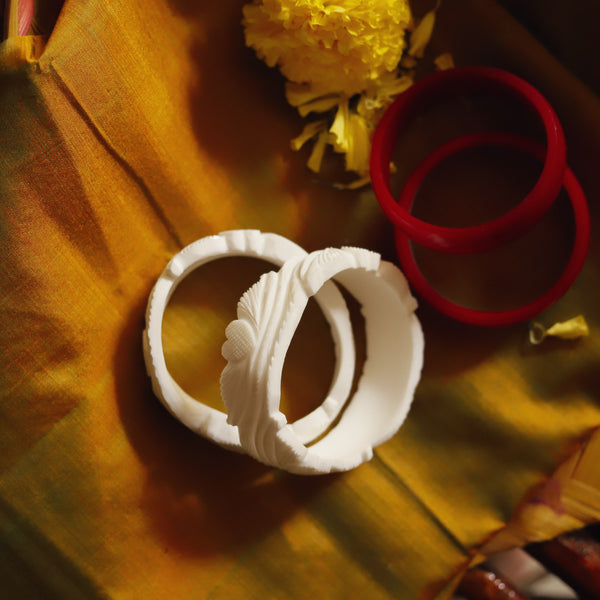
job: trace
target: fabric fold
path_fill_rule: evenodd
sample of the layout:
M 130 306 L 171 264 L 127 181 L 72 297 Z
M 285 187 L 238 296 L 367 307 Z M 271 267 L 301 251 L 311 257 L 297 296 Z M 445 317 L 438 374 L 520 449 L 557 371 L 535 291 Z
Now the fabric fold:
M 181 427 L 154 399 L 143 365 L 141 342 L 147 293 L 171 256 L 190 241 L 225 229 L 254 228 L 283 234 L 308 249 L 348 245 L 370 248 L 393 260 L 392 235 L 371 190 L 339 190 L 317 182 L 304 166 L 310 149 L 291 153 L 288 143 L 300 126 L 296 112 L 286 104 L 282 79 L 261 64 L 243 42 L 240 0 L 224 4 L 179 0 L 116 0 L 110 3 L 67 1 L 46 46 L 39 37 L 12 38 L 0 46 L 0 352 L 0 551 L 9 558 L 1 566 L 7 593 L 109 598 L 203 598 L 291 597 L 448 598 L 462 571 L 489 552 L 547 537 L 598 518 L 597 444 L 600 412 L 597 395 L 598 313 L 596 294 L 599 245 L 593 242 L 588 264 L 570 293 L 547 313 L 548 323 L 584 313 L 592 335 L 580 341 L 548 340 L 535 349 L 527 345 L 526 327 L 485 332 L 448 321 L 423 304 L 419 311 L 426 338 L 425 371 L 410 416 L 398 435 L 378 449 L 374 460 L 349 473 L 312 478 L 290 477 L 218 448 Z M 596 164 L 600 111 L 598 99 L 494 1 L 459 0 L 441 5 L 430 53 L 451 52 L 457 64 L 486 64 L 509 69 L 539 87 L 557 109 L 569 141 L 569 161 L 592 199 L 598 191 Z M 173 368 L 203 401 L 217 406 L 225 325 L 234 318 L 236 302 L 255 267 L 226 263 L 193 276 L 170 306 L 173 325 L 162 332 Z M 553 259 L 569 251 L 569 217 L 560 203 L 529 239 L 489 267 L 422 257 L 440 281 L 452 287 L 469 280 L 467 297 L 511 302 L 519 292 L 552 279 Z M 461 157 L 421 192 L 420 209 L 435 208 L 458 219 L 500 196 L 509 204 L 527 189 L 529 176 L 507 158 L 510 176 L 498 177 L 498 157 Z M 530 115 L 503 111 L 503 98 L 481 107 L 469 98 L 420 119 L 397 148 L 397 185 L 442 138 L 499 120 L 516 130 L 532 132 Z M 300 416 L 328 385 L 333 357 L 326 324 L 309 316 L 306 335 L 291 349 L 283 384 L 285 399 Z M 533 270 L 519 270 L 536 251 L 543 257 Z

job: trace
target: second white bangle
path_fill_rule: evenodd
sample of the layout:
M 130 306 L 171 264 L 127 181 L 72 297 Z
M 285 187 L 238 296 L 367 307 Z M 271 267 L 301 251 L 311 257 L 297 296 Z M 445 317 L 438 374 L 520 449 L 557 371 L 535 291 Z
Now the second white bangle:
M 380 261 L 380 255 L 363 249 L 345 248 L 322 250 L 288 260 L 278 272 L 267 273 L 242 296 L 238 305 L 237 319 L 228 325 L 222 352 L 228 363 L 221 376 L 221 393 L 228 412 L 228 422 L 238 427 L 241 443 L 246 452 L 262 462 L 296 473 L 306 474 L 348 470 L 371 458 L 374 447 L 390 438 L 398 429 L 407 415 L 422 368 L 424 343 L 420 324 L 414 313 L 417 305 L 401 272 L 391 263 Z M 349 401 L 338 423 L 321 439 L 309 447 L 296 434 L 279 408 L 282 370 L 286 352 L 308 301 L 331 277 L 340 282 L 361 304 L 365 321 L 367 357 L 357 391 Z

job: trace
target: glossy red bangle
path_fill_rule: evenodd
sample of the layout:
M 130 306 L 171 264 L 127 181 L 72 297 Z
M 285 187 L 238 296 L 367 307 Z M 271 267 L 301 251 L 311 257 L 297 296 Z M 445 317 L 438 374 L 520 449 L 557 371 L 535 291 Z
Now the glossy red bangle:
M 417 82 L 395 100 L 383 115 L 375 132 L 370 159 L 370 171 L 373 188 L 378 201 L 389 220 L 418 244 L 437 250 L 450 253 L 473 253 L 495 248 L 525 233 L 547 212 L 561 189 L 566 162 L 566 149 L 563 131 L 555 112 L 547 101 L 534 87 L 511 73 L 493 68 L 477 66 L 456 68 L 436 73 Z M 513 95 L 522 100 L 537 113 L 545 128 L 547 148 L 542 172 L 537 182 L 521 203 L 497 219 L 477 226 L 457 228 L 444 227 L 431 224 L 414 217 L 406 210 L 404 202 L 397 202 L 390 189 L 390 165 L 397 139 L 402 133 L 409 119 L 413 118 L 440 98 L 479 90 L 499 90 Z M 414 191 L 407 183 L 401 196 L 414 196 Z
M 409 239 L 399 227 L 395 229 L 396 246 L 400 263 L 404 273 L 416 292 L 439 311 L 459 321 L 470 324 L 491 327 L 508 325 L 528 320 L 535 316 L 556 302 L 572 285 L 583 266 L 589 245 L 590 235 L 590 217 L 586 199 L 583 190 L 571 170 L 567 167 L 564 173 L 563 185 L 568 194 L 574 212 L 575 228 L 575 241 L 568 264 L 560 277 L 549 290 L 537 299 L 523 306 L 511 310 L 492 312 L 469 309 L 454 303 L 445 298 L 430 285 L 419 270 L 414 257 Z M 458 138 L 441 146 L 426 158 L 409 177 L 411 189 L 417 190 L 430 171 L 444 159 L 456 153 L 474 146 L 490 145 L 511 147 L 531 154 L 543 160 L 545 150 L 544 147 L 528 139 L 512 134 L 500 132 L 484 132 Z M 402 200 L 404 209 L 410 210 L 413 198 L 406 195 Z

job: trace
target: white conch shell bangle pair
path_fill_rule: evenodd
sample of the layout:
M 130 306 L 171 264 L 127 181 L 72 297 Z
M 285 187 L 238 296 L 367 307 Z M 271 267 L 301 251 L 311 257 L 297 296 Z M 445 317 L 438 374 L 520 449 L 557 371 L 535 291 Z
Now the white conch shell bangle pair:
M 405 278 L 395 266 L 380 260 L 379 254 L 358 248 L 327 249 L 308 254 L 294 243 L 278 235 L 238 229 L 201 239 L 187 246 L 170 261 L 155 285 L 148 303 L 144 336 L 144 355 L 155 393 L 170 412 L 190 429 L 229 449 L 246 452 L 262 462 L 296 473 L 322 473 L 352 469 L 372 456 L 372 448 L 390 438 L 399 428 L 407 415 L 420 375 L 423 359 L 423 334 L 415 314 L 416 302 L 411 295 Z M 176 383 L 167 370 L 162 343 L 162 322 L 165 308 L 177 284 L 195 268 L 221 256 L 256 256 L 281 266 L 280 271 L 267 273 L 243 295 L 238 304 L 237 319 L 228 325 L 222 352 L 228 362 L 221 376 L 221 391 L 227 414 L 211 408 L 192 398 Z M 279 410 L 282 369 L 286 353 L 309 298 L 314 295 L 330 325 L 335 344 L 337 362 L 330 390 L 322 405 L 292 425 Z M 352 383 L 355 364 L 354 340 L 347 307 L 332 278 L 346 287 L 360 302 L 365 320 L 367 357 L 357 391 L 346 405 Z M 345 409 L 336 425 L 328 430 L 345 405 Z M 311 446 L 306 445 L 324 433 L 323 437 Z

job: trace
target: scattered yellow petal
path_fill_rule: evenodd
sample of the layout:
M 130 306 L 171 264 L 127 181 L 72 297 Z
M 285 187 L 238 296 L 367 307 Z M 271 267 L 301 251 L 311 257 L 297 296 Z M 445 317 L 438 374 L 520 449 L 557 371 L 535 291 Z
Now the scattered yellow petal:
M 418 58 L 422 58 L 426 47 L 429 42 L 432 35 L 435 22 L 435 17 L 436 9 L 428 12 L 419 23 L 410 36 L 410 44 L 408 53 L 411 57 Z
M 433 61 L 436 66 L 437 70 L 441 71 L 451 69 L 455 67 L 455 64 L 451 53 L 445 53 L 440 55 Z
M 293 150 L 298 151 L 307 141 L 326 129 L 327 125 L 327 120 L 319 120 L 307 124 L 302 131 L 296 138 L 292 139 L 290 145 Z
M 575 339 L 589 335 L 589 328 L 583 316 L 578 316 L 563 322 L 559 322 L 547 328 L 540 324 L 535 322 L 531 324 L 529 336 L 530 342 L 535 345 L 539 344 L 548 336 L 564 339 Z
M 589 328 L 583 316 L 580 315 L 567 321 L 557 323 L 550 327 L 546 332 L 546 336 L 553 336 L 565 339 L 573 339 L 589 335 Z
M 413 76 L 404 75 L 400 77 L 389 78 L 382 78 L 382 82 L 378 90 L 378 97 L 385 99 L 384 105 L 387 105 L 394 97 L 408 89 L 414 82 Z

